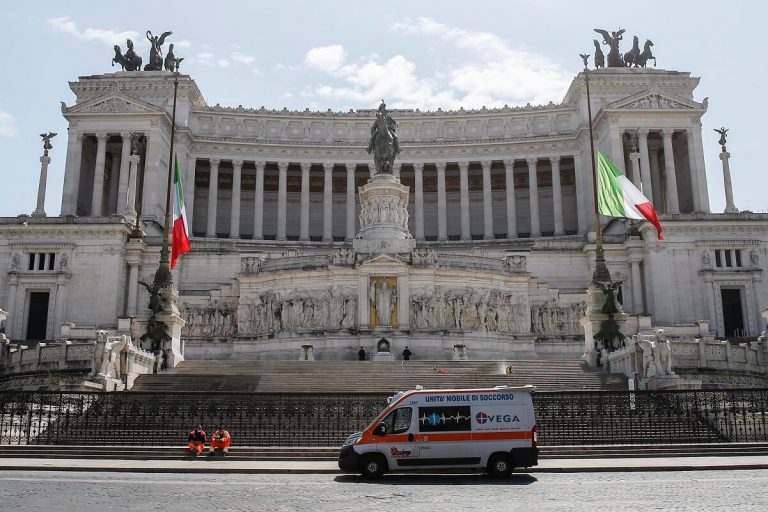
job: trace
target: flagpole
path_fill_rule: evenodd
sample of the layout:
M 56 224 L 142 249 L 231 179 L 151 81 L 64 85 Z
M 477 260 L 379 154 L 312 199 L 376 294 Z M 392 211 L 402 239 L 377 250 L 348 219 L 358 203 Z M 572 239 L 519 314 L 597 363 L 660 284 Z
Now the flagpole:
M 601 228 L 598 199 L 597 176 L 593 129 L 593 125 L 589 84 L 588 54 L 579 54 L 583 61 L 586 89 L 588 116 L 591 159 L 592 179 L 594 203 L 596 242 L 595 267 L 592 278 L 593 283 L 601 282 L 605 283 L 610 282 L 610 275 L 605 261 Z
M 158 270 L 156 272 L 153 283 L 156 289 L 170 288 L 173 284 L 170 263 L 169 239 L 171 212 L 171 192 L 174 164 L 175 119 L 180 59 L 175 59 L 174 84 L 174 90 L 172 110 L 172 117 L 170 141 L 170 150 L 167 183 L 165 214 L 162 246 Z

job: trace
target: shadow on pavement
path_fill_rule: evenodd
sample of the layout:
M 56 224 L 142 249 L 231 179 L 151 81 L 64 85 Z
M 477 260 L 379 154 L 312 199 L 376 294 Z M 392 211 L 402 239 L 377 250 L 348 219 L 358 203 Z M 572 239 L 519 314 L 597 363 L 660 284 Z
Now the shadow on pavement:
M 483 474 L 415 474 L 405 475 L 401 474 L 391 475 L 386 475 L 379 479 L 365 479 L 358 475 L 341 475 L 334 478 L 336 483 L 361 483 L 395 485 L 456 485 L 479 486 L 487 485 L 500 486 L 508 486 L 527 485 L 537 482 L 536 477 L 526 473 L 518 473 L 504 479 L 496 479 Z

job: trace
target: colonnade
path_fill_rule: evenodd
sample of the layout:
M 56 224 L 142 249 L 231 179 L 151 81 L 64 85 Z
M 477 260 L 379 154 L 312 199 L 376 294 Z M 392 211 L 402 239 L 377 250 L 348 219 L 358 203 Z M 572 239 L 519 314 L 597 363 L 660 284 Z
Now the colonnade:
M 413 233 L 417 240 L 425 240 L 425 215 L 424 166 L 434 167 L 437 180 L 437 241 L 448 240 L 448 205 L 446 187 L 446 170 L 450 162 L 458 167 L 460 207 L 460 240 L 471 240 L 469 171 L 472 160 L 457 161 L 415 162 L 395 162 L 394 173 L 399 177 L 404 166 L 409 167 L 413 173 L 412 201 Z M 314 238 L 310 236 L 310 173 L 314 162 L 280 160 L 269 162 L 277 167 L 277 196 L 275 240 L 287 240 L 288 168 L 292 163 L 301 169 L 298 241 L 308 241 Z M 542 237 L 539 197 L 540 164 L 548 163 L 551 174 L 554 236 L 565 235 L 563 216 L 560 155 L 540 158 L 530 157 L 519 160 L 526 162 L 529 190 L 530 228 L 527 236 Z M 333 242 L 333 170 L 342 165 L 346 170 L 345 217 L 345 239 L 350 240 L 355 237 L 356 192 L 355 177 L 359 167 L 365 167 L 367 163 L 349 162 L 338 164 L 331 162 L 322 162 L 323 176 L 322 217 L 322 242 Z M 211 238 L 217 237 L 217 221 L 220 217 L 219 190 L 221 159 L 217 157 L 192 158 L 187 180 L 192 181 L 196 175 L 199 161 L 208 160 L 209 175 L 204 232 L 201 225 L 194 225 L 192 230 Z M 494 225 L 494 218 L 491 176 L 492 160 L 479 161 L 482 179 L 482 239 L 493 240 L 502 227 Z M 237 239 L 243 235 L 241 229 L 243 160 L 228 160 L 232 168 L 232 198 L 229 204 L 229 237 Z M 506 238 L 518 238 L 518 232 L 515 182 L 514 175 L 515 159 L 505 159 L 500 162 L 505 170 Z M 253 195 L 253 239 L 264 239 L 264 178 L 267 161 L 257 160 L 248 165 L 255 169 L 255 191 Z M 584 205 L 580 184 L 582 178 L 581 161 L 579 155 L 565 155 L 573 160 L 576 185 L 575 189 L 577 205 Z M 187 201 L 187 215 L 193 217 L 189 201 Z M 579 225 L 577 229 L 582 230 L 587 227 Z

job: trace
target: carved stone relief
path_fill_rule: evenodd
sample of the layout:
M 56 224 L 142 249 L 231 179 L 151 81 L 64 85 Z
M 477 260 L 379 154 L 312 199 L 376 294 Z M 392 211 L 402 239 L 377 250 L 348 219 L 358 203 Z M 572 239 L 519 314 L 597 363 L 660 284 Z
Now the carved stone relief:
M 439 330 L 454 329 L 470 332 L 529 332 L 528 305 L 518 303 L 515 295 L 496 291 L 475 291 L 437 288 L 411 297 L 411 326 L 415 329 Z
M 580 322 L 586 311 L 586 303 L 582 302 L 574 304 L 561 305 L 553 301 L 544 303 L 531 305 L 531 331 L 537 334 L 563 334 L 576 335 L 583 334 L 583 329 Z

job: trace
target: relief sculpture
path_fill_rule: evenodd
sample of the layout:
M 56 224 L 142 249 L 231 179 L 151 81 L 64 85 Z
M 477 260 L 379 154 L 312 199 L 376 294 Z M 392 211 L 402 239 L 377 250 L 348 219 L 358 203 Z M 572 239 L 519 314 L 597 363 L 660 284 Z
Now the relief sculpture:
M 213 302 L 207 305 L 184 305 L 181 310 L 181 314 L 186 322 L 186 324 L 182 331 L 182 335 L 186 337 L 223 337 L 237 335 L 237 309 L 229 304 L 221 304 L 214 300 Z
M 578 335 L 583 333 L 580 321 L 586 311 L 586 303 L 583 302 L 572 304 L 561 305 L 553 301 L 544 303 L 536 304 L 531 305 L 531 331 L 537 334 L 553 334 L 557 333 L 561 334 Z
M 437 330 L 454 329 L 472 332 L 529 332 L 528 305 L 518 303 L 514 295 L 496 291 L 486 292 L 437 288 L 411 297 L 411 326 L 415 329 Z

